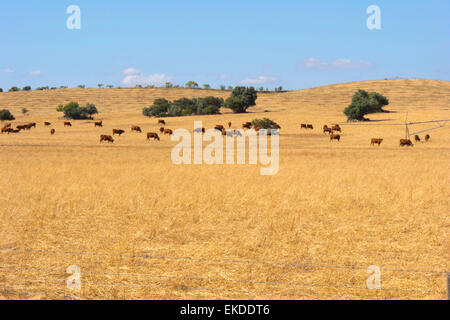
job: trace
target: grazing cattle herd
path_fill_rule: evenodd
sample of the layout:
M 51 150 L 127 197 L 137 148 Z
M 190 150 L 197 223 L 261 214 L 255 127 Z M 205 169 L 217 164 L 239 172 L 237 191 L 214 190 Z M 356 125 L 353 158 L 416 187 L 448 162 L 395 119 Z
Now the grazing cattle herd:
M 14 129 L 11 123 L 6 123 L 1 129 L 1 134 L 8 133 L 6 134 L 18 133 L 22 131 L 27 131 L 36 128 L 37 124 L 34 122 L 18 125 Z M 334 140 L 340 143 L 342 131 L 342 129 L 337 123 L 329 127 L 326 123 L 323 127 L 323 134 L 329 133 L 330 142 Z M 106 142 L 114 143 L 114 139 L 113 136 L 118 135 L 119 137 L 125 133 L 125 130 L 119 129 L 112 129 L 112 136 L 102 134 L 100 137 L 100 143 L 105 141 Z M 220 131 L 223 136 L 243 136 L 239 130 L 226 130 L 224 126 L 219 124 L 214 127 L 214 130 Z M 165 128 L 166 120 L 158 119 L 158 125 L 162 125 L 159 130 L 160 133 L 166 135 L 173 135 L 173 130 L 171 129 Z M 254 126 L 251 122 L 246 122 L 242 124 L 242 129 L 253 129 L 258 132 L 263 128 L 255 124 Z M 155 132 L 147 132 L 147 140 L 152 139 L 156 141 L 160 141 L 160 136 Z M 410 139 L 400 139 L 399 147 L 408 146 L 415 146 Z M 384 139 L 382 138 L 372 138 L 370 142 L 371 146 L 376 145 L 380 146 Z M 282 128 L 275 122 L 267 131 L 267 135 L 271 135 L 273 130 L 277 130 Z M 313 124 L 300 124 L 301 129 L 314 130 Z M 142 129 L 138 126 L 132 124 L 131 128 L 131 132 L 135 132 L 142 133 Z M 203 134 L 206 132 L 206 128 L 196 128 L 193 132 Z M 94 127 L 103 127 L 103 121 L 94 121 Z M 413 140 L 417 143 L 422 141 L 416 133 Z M 72 123 L 68 121 L 64 121 L 64 127 L 72 127 Z M 423 141 L 430 142 L 430 134 L 426 134 Z M 53 127 L 50 131 L 50 135 L 55 135 L 56 131 Z M 47 121 L 43 123 L 46 127 L 51 126 L 51 123 Z M 230 129 L 232 125 L 231 121 L 227 124 Z M 341 134 L 336 134 L 335 132 L 339 132 Z

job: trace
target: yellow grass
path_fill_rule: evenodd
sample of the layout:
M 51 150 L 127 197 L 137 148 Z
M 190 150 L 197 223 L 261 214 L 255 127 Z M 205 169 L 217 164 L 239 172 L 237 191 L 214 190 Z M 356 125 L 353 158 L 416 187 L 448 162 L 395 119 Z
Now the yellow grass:
M 397 141 L 404 136 L 404 126 L 343 126 L 342 142 L 331 142 L 321 131 L 322 125 L 345 121 L 342 111 L 357 88 L 378 91 L 390 98 L 389 113 L 370 115 L 375 124 L 403 123 L 406 110 L 410 122 L 450 118 L 450 83 L 442 81 L 407 80 L 387 80 L 343 84 L 285 93 L 261 94 L 251 114 L 235 115 L 225 110 L 223 115 L 166 119 L 170 129 L 184 128 L 193 130 L 193 120 L 202 120 L 206 128 L 232 121 L 234 129 L 254 118 L 268 117 L 281 124 L 279 173 L 273 176 L 260 176 L 260 166 L 244 165 L 173 165 L 169 156 L 174 143 L 166 136 L 159 142 L 145 140 L 145 132 L 158 130 L 156 120 L 141 116 L 141 109 L 160 96 L 168 99 L 212 95 L 226 97 L 230 92 L 178 89 L 68 89 L 40 92 L 0 93 L 0 107 L 10 109 L 16 116 L 15 124 L 38 122 L 38 128 L 15 135 L 0 134 L 0 248 L 19 248 L 15 250 L 0 250 L 0 298 L 11 299 L 23 298 L 42 299 L 80 297 L 123 299 L 389 299 L 445 299 L 445 271 L 449 271 L 449 126 L 430 132 L 430 143 L 417 143 L 411 148 L 400 148 Z M 73 128 L 64 128 L 55 106 L 72 100 L 95 103 L 101 112 L 97 118 L 104 120 L 104 128 L 94 128 L 93 121 L 72 121 Z M 66 287 L 66 267 L 79 265 L 82 273 L 82 290 L 69 291 Z M 367 268 L 371 265 L 380 266 L 382 290 L 366 290 Z M 99 134 L 111 134 L 112 127 L 125 129 L 126 133 L 112 144 L 99 144 Z M 385 138 L 380 147 L 370 147 L 370 138 Z M 315 131 L 301 131 L 299 123 L 312 123 Z M 144 134 L 130 133 L 131 124 L 142 126 Z M 56 135 L 51 136 L 43 121 L 51 121 Z M 413 125 L 411 131 L 419 131 L 435 125 Z M 30 116 L 20 116 L 22 106 L 30 109 Z M 416 272 L 412 270 L 435 271 L 442 273 Z

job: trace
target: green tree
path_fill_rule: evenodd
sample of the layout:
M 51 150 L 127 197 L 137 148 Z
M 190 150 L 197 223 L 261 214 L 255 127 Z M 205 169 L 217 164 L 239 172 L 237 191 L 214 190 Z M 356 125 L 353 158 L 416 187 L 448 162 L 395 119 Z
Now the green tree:
M 21 109 L 22 114 L 25 115 L 30 111 L 28 109 L 24 107 L 24 108 Z
M 87 86 L 83 85 L 78 85 L 77 87 L 81 89 L 83 89 Z
M 225 101 L 224 107 L 228 108 L 232 110 L 236 113 L 245 113 L 248 108 L 252 106 L 256 105 L 257 93 L 254 87 L 245 87 L 239 86 L 234 88 L 232 92 L 230 97 Z
M 143 115 L 151 117 L 152 116 L 158 117 L 162 117 L 166 115 L 169 109 L 170 105 L 169 101 L 163 98 L 160 98 L 155 100 L 152 106 L 144 108 L 143 109 L 142 111 Z
M 4 89 L 0 88 L 0 92 L 3 92 L 3 90 Z
M 24 86 L 22 90 L 25 91 L 30 91 L 31 90 L 31 86 L 25 86 L 25 88 Z
M 106 87 L 110 89 L 114 88 L 114 85 L 107 85 Z
M 224 85 L 220 85 L 220 90 L 225 91 L 226 90 L 226 86 Z
M 101 88 L 100 89 L 104 87 L 104 84 L 101 84 L 101 83 L 97 85 L 99 87 L 97 88 Z
M 9 110 L 5 109 L 1 110 L 0 111 L 0 120 L 2 121 L 6 121 L 15 120 L 15 117 L 11 114 Z
M 165 85 L 166 88 L 173 88 L 173 84 L 170 82 L 166 82 Z
M 353 95 L 351 104 L 344 110 L 344 114 L 347 116 L 348 120 L 368 120 L 363 117 L 368 114 L 380 112 L 384 112 L 383 107 L 389 104 L 389 100 L 382 95 L 376 92 L 368 92 L 360 89 Z
M 184 85 L 188 88 L 198 88 L 198 83 L 194 81 L 189 81 Z
M 203 85 L 204 89 L 210 89 L 211 88 L 209 84 L 205 84 Z
M 19 87 L 14 86 L 10 88 L 9 91 L 10 92 L 16 92 L 21 90 L 18 88 Z
M 78 120 L 79 119 L 91 119 L 93 115 L 98 113 L 98 111 L 95 105 L 93 104 L 89 104 L 89 103 L 85 106 L 84 107 L 80 106 L 77 102 L 72 101 L 66 105 L 59 105 L 56 110 L 59 112 L 63 112 L 65 117 L 65 118 Z

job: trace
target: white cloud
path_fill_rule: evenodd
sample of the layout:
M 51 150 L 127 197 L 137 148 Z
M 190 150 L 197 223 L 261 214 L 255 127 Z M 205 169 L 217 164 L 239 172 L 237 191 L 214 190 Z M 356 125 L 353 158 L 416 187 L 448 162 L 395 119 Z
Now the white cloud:
M 271 83 L 277 81 L 277 77 L 271 76 L 264 76 L 262 75 L 255 78 L 247 78 L 241 81 L 242 84 L 250 84 L 248 85 L 255 84 L 260 84 Z
M 344 58 L 340 58 L 335 60 L 331 62 L 327 62 L 322 60 L 318 58 L 311 57 L 300 62 L 298 66 L 301 68 L 308 69 L 330 70 L 337 69 L 348 69 L 363 68 L 372 67 L 373 65 L 372 63 L 363 61 L 353 61 L 349 59 Z
M 164 82 L 170 82 L 172 79 L 168 76 L 164 74 L 154 74 L 152 75 L 127 75 L 122 81 L 123 84 L 129 86 L 134 86 L 138 84 L 143 85 L 161 85 L 166 83 Z
M 129 69 L 125 69 L 123 72 L 124 75 L 138 75 L 140 74 L 139 70 L 138 70 L 134 68 L 127 68 Z
M 9 68 L 4 68 L 6 69 L 1 69 L 0 72 L 3 73 L 13 73 L 14 71 L 13 70 Z
M 41 71 L 39 70 L 34 70 L 36 71 L 32 71 L 27 74 L 30 76 L 39 76 L 41 75 Z
M 122 84 L 129 86 L 134 86 L 138 84 L 141 85 L 161 85 L 171 81 L 171 77 L 164 74 L 160 74 L 144 75 L 138 70 L 134 68 L 128 68 L 123 71 L 124 76 L 126 77 L 122 80 Z

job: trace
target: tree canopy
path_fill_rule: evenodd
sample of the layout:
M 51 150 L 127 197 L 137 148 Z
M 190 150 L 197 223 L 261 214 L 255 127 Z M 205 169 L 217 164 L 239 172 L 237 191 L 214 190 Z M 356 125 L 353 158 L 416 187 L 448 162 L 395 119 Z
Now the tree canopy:
M 151 117 L 184 116 L 210 114 L 218 114 L 224 102 L 223 98 L 218 98 L 211 96 L 203 98 L 192 98 L 194 99 L 183 98 L 172 101 L 172 102 L 162 98 L 155 100 L 152 106 L 147 107 L 142 110 L 143 115 Z
M 232 92 L 230 97 L 225 101 L 224 107 L 228 108 L 232 110 L 236 113 L 245 113 L 249 107 L 256 105 L 257 93 L 254 87 L 247 87 L 239 86 L 234 88 Z
M 382 95 L 376 92 L 368 92 L 360 89 L 353 95 L 351 104 L 344 110 L 344 114 L 347 116 L 348 120 L 368 120 L 363 117 L 368 114 L 380 112 L 384 112 L 383 107 L 389 104 L 389 100 Z
M 88 103 L 85 107 L 81 106 L 76 102 L 71 102 L 66 105 L 62 105 L 62 104 L 57 107 L 57 111 L 59 112 L 63 112 L 65 117 L 65 118 L 78 120 L 79 119 L 91 119 L 93 115 L 98 113 L 98 111 L 95 105 L 94 104 L 90 104 Z

